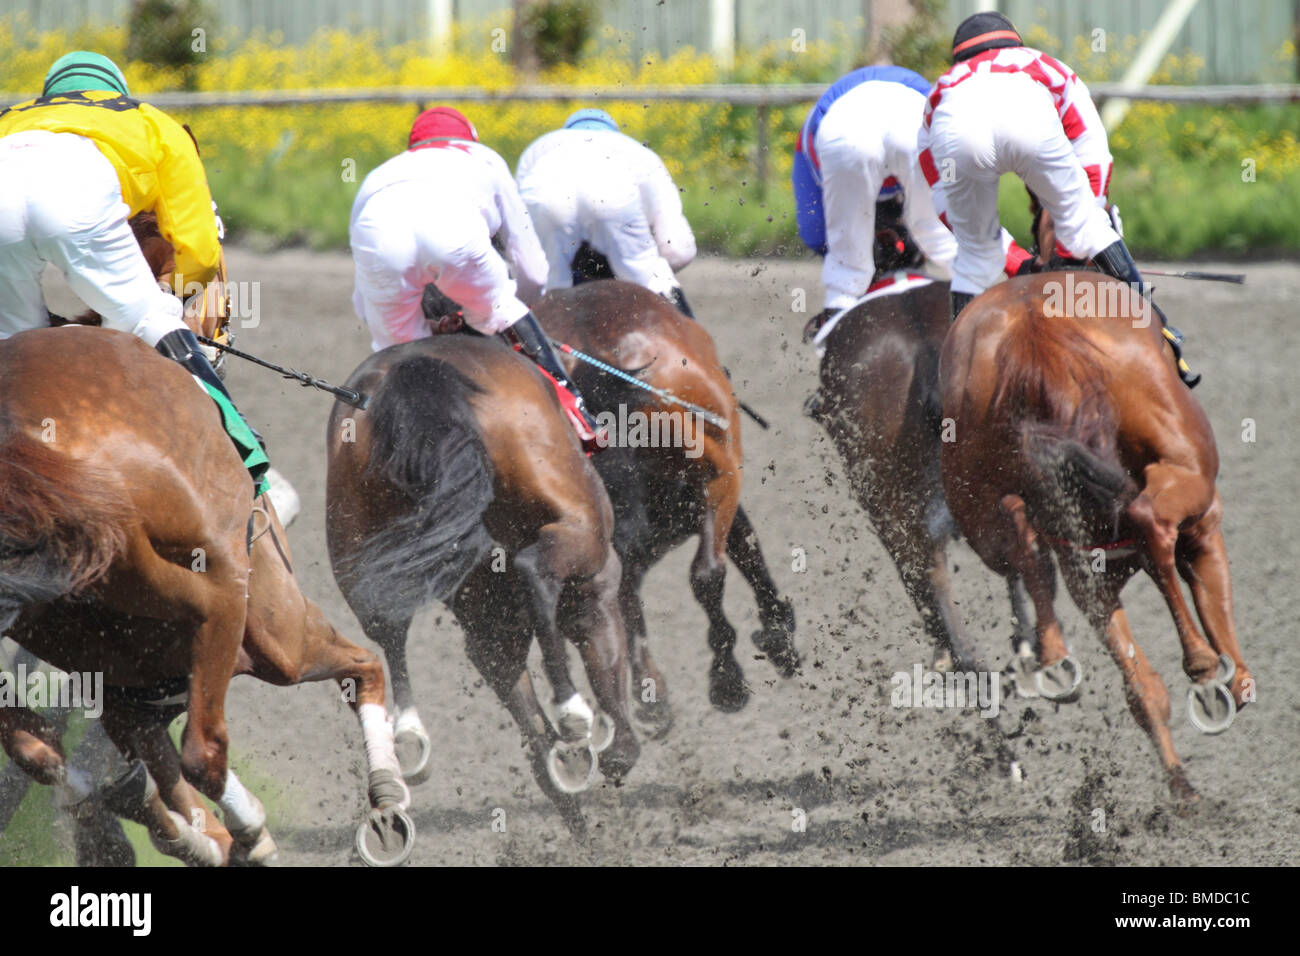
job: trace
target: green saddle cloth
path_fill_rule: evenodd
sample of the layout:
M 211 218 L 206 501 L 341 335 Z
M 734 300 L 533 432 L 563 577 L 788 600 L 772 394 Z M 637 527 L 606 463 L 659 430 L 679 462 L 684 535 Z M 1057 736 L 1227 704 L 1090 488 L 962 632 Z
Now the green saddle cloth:
M 220 410 L 224 427 L 238 451 L 255 484 L 255 498 L 269 490 L 269 482 L 266 476 L 269 466 L 269 460 L 249 425 L 245 421 L 228 398 L 219 391 L 196 377 Z

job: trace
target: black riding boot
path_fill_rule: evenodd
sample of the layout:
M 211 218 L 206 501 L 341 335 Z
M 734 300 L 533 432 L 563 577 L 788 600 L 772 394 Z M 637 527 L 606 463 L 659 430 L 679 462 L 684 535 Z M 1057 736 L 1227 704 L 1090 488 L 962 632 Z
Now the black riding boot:
M 224 383 L 208 360 L 193 332 L 187 328 L 173 330 L 161 338 L 156 346 L 156 350 L 166 357 L 175 361 L 191 373 L 218 391 L 235 406 L 234 401 Z M 249 425 L 249 429 L 265 451 L 265 442 L 260 433 Z M 248 424 L 247 420 L 240 410 L 240 417 Z
M 557 351 L 531 312 L 528 312 L 504 333 L 509 343 L 511 334 L 522 347 L 523 353 L 551 376 L 574 396 L 578 408 L 589 428 L 598 433 L 601 427 L 586 407 L 584 398 L 574 384 L 570 381 Z
M 696 318 L 684 295 L 683 289 L 679 286 L 675 286 L 672 290 L 671 294 L 669 298 L 679 310 L 688 317 L 694 320 Z
M 955 321 L 958 316 L 962 311 L 971 301 L 976 296 L 972 294 L 950 291 L 950 320 Z
M 1093 260 L 1105 274 L 1135 286 L 1148 301 L 1161 323 L 1163 336 L 1168 341 L 1175 356 L 1180 379 L 1190 388 L 1194 388 L 1200 381 L 1202 376 L 1198 373 L 1192 373 L 1182 354 L 1183 335 L 1177 328 L 1170 326 L 1163 312 L 1150 297 L 1147 287 L 1122 238 L 1113 243 L 1094 256 Z

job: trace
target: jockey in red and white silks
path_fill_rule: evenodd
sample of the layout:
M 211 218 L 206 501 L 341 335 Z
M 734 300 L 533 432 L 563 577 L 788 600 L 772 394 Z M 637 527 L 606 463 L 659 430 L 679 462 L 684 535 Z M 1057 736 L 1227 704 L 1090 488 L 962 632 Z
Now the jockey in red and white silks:
M 376 168 L 365 178 L 353 206 L 349 234 L 355 265 L 354 308 L 370 329 L 375 350 L 430 335 L 421 307 L 424 286 L 430 283 L 463 307 L 465 319 L 474 329 L 488 335 L 503 332 L 528 312 L 528 304 L 540 298 L 546 284 L 546 260 L 507 165 L 494 150 L 478 142 L 472 126 L 455 110 L 440 108 L 423 113 L 412 131 L 409 149 Z M 493 247 L 494 236 L 504 243 L 505 259 Z
M 1071 258 L 1090 259 L 1105 273 L 1146 291 L 1142 278 L 1107 211 L 1107 195 L 1113 164 L 1104 127 L 1085 84 L 1061 61 L 1025 45 L 1009 19 L 991 11 L 970 16 L 957 29 L 953 43 L 954 66 L 937 80 L 929 96 L 919 139 L 921 166 L 933 191 L 935 207 L 958 240 L 958 252 L 952 268 L 953 318 L 974 297 L 1002 277 L 1034 269 L 1033 261 L 1000 226 L 997 205 L 999 177 L 1010 171 L 1021 178 L 1053 218 L 1060 253 Z M 1178 351 L 1181 336 L 1171 328 L 1165 335 L 1174 348 L 1184 380 L 1193 386 L 1200 376 L 1191 376 Z
M 539 300 L 546 288 L 547 261 L 508 166 L 495 151 L 480 143 L 473 125 L 453 107 L 438 107 L 421 112 L 410 133 L 408 149 L 367 174 L 353 205 L 349 234 L 355 265 L 354 309 L 370 330 L 375 351 L 433 334 L 422 309 L 424 289 L 429 283 L 461 306 L 464 319 L 474 330 L 486 335 L 501 334 L 573 395 L 584 441 L 597 433 L 598 425 L 586 410 L 580 393 L 570 382 L 558 354 L 527 305 Z M 494 239 L 503 246 L 504 259 L 493 245 Z
M 680 195 L 665 164 L 653 151 L 620 131 L 615 121 L 604 110 L 582 109 L 571 115 L 562 127 L 536 139 L 521 155 L 515 176 L 549 262 L 548 288 L 565 288 L 574 285 L 574 257 L 583 245 L 605 257 L 615 277 L 639 284 L 675 302 L 684 313 L 691 314 L 675 275 L 696 257 L 696 241 L 683 212 Z

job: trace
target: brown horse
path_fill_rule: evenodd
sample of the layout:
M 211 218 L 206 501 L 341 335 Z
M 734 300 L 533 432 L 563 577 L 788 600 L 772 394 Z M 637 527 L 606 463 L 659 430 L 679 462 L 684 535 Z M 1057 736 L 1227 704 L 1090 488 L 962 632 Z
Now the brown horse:
M 573 794 L 585 789 L 596 764 L 609 779 L 628 773 L 640 753 L 627 711 L 628 675 L 626 640 L 617 602 L 621 563 L 611 544 L 613 514 L 603 486 L 584 454 L 548 380 L 528 361 L 494 338 L 444 334 L 387 349 L 364 360 L 347 384 L 372 396 L 366 411 L 336 404 L 328 430 L 327 528 L 331 562 L 340 588 L 368 636 L 382 647 L 389 663 L 398 713 L 398 742 L 408 780 L 422 780 L 430 773 L 431 743 L 415 709 L 404 650 L 411 621 L 418 608 L 434 600 L 446 603 L 463 626 L 469 657 L 521 726 L 537 781 L 575 832 L 584 826 Z M 594 729 L 593 714 L 571 683 L 565 637 L 579 646 L 598 704 L 612 727 Z M 539 704 L 525 663 L 535 634 L 557 707 L 558 735 Z
M 222 806 L 236 836 L 258 837 L 260 808 L 227 771 L 224 697 L 231 675 L 247 672 L 278 684 L 335 678 L 362 720 L 370 765 L 371 819 L 358 830 L 360 850 L 376 836 L 381 846 L 366 862 L 398 861 L 409 850 L 414 830 L 401 810 L 407 799 L 385 717 L 383 670 L 377 658 L 343 639 L 297 588 L 282 528 L 264 497 L 255 507 L 248 475 L 221 427 L 214 405 L 185 371 L 128 335 L 102 329 L 66 328 L 24 332 L 0 343 L 0 627 L 32 653 L 66 670 L 101 672 L 108 689 L 103 726 L 124 754 L 143 759 L 170 809 L 182 812 L 184 828 L 204 805 L 186 781 Z M 57 740 L 27 718 L 16 718 L 1 735 L 14 759 L 47 783 L 63 770 Z M 166 736 L 166 724 L 182 709 L 189 713 L 179 758 Z M 154 836 L 176 839 L 150 797 Z M 213 821 L 208 831 L 228 852 L 231 838 Z
M 1071 699 L 1080 679 L 1053 608 L 1053 552 L 1074 600 L 1104 639 L 1125 677 L 1130 710 L 1155 742 L 1173 794 L 1182 801 L 1196 799 L 1171 743 L 1168 691 L 1136 644 L 1119 597 L 1124 584 L 1140 569 L 1153 577 L 1172 614 L 1182 644 L 1184 670 L 1194 683 L 1187 700 L 1191 720 L 1202 730 L 1213 734 L 1227 729 L 1237 709 L 1254 699 L 1254 682 L 1242 659 L 1232 619 L 1230 578 L 1221 527 L 1222 505 L 1215 487 L 1219 456 L 1205 412 L 1182 383 L 1147 303 L 1129 287 L 1092 273 L 1050 272 L 1011 280 L 982 294 L 963 311 L 947 340 L 939 362 L 943 414 L 955 423 L 955 441 L 942 444 L 942 482 L 953 517 L 983 561 L 998 574 L 1022 577 L 1034 605 L 1038 643 L 1038 690 L 1050 699 Z M 1187 581 L 1208 640 L 1199 631 L 1180 589 L 1179 574 Z
M 730 556 L 755 592 L 762 626 L 752 639 L 785 678 L 792 676 L 800 661 L 793 644 L 794 618 L 792 605 L 781 597 L 768 571 L 754 529 L 740 505 L 743 460 L 737 400 L 708 332 L 663 298 L 635 284 L 607 278 L 547 294 L 534 311 L 551 336 L 606 363 L 635 373 L 643 381 L 714 413 L 729 423 L 725 431 L 706 423 L 691 412 L 570 357 L 567 368 L 592 408 L 610 427 L 612 445 L 592 459 L 610 495 L 615 515 L 614 541 L 623 569 L 619 593 L 631 655 L 639 724 L 654 737 L 666 732 L 671 722 L 666 683 L 649 653 L 640 589 L 649 567 L 690 536 L 700 536 L 690 574 L 692 592 L 709 617 L 708 643 L 714 655 L 710 670 L 710 701 L 721 710 L 734 712 L 746 705 L 750 693 L 734 653 L 736 634 L 722 607 L 726 560 Z M 628 421 L 645 426 L 638 440 Z

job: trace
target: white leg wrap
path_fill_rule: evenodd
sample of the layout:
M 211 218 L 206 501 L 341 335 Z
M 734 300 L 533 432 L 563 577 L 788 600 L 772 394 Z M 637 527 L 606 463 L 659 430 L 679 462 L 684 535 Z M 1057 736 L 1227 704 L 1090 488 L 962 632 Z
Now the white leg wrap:
M 396 735 L 405 732 L 411 732 L 427 738 L 428 734 L 424 727 L 415 707 L 408 707 L 399 711 L 397 715 L 394 729 Z
M 569 699 L 560 704 L 557 710 L 557 717 L 561 733 L 564 737 L 581 736 L 589 736 L 594 722 L 594 713 L 579 693 L 575 692 Z
M 363 704 L 358 707 L 358 714 L 362 728 L 368 767 L 371 771 L 383 769 L 391 770 L 400 781 L 401 775 L 400 767 L 395 750 L 393 726 L 384 707 L 378 704 Z
M 228 768 L 225 789 L 218 803 L 225 816 L 225 822 L 229 828 L 242 831 L 261 829 L 265 825 L 266 817 L 264 808 L 258 799 L 247 790 L 232 770 Z

